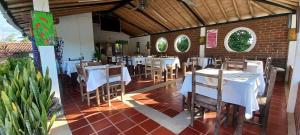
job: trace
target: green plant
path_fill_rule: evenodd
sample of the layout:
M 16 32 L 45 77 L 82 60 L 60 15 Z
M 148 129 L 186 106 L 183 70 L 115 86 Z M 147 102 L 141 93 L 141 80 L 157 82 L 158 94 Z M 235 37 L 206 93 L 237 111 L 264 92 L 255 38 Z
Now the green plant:
M 94 56 L 95 59 L 100 60 L 101 60 L 101 56 L 102 56 L 100 52 L 101 51 L 95 51 Z
M 7 67 L 7 73 L 3 75 L 0 79 L 1 83 L 0 88 L 1 93 L 0 94 L 0 134 L 15 135 L 44 135 L 48 134 L 51 127 L 56 118 L 56 114 L 47 114 L 52 105 L 52 100 L 55 94 L 51 90 L 51 80 L 49 77 L 48 69 L 44 77 L 40 72 L 36 71 L 34 66 L 32 60 L 15 60 L 8 60 L 6 67 Z M 47 124 L 49 118 L 50 118 L 50 122 Z M 15 66 L 14 70 L 10 69 Z
M 187 37 L 183 36 L 184 37 L 179 38 L 176 44 L 178 51 L 182 52 L 186 52 L 188 50 L 189 46 L 189 41 Z

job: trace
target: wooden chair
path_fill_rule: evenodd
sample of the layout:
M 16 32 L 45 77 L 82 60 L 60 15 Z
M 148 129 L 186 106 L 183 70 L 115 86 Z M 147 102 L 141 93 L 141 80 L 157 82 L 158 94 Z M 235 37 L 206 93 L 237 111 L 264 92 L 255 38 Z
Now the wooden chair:
M 152 73 L 152 79 L 153 77 L 155 83 L 156 80 L 156 76 L 160 82 L 162 78 L 163 68 L 162 66 L 163 62 L 161 59 L 162 58 L 154 58 L 153 61 L 152 71 L 153 75 Z
M 223 69 L 228 70 L 240 70 L 245 71 L 247 68 L 247 62 L 243 61 L 225 61 L 223 64 Z
M 218 75 L 210 75 L 196 72 L 194 66 L 192 69 L 192 88 L 191 107 L 191 125 L 195 124 L 194 123 L 195 111 L 196 106 L 197 108 L 201 108 L 201 107 L 214 111 L 218 112 L 217 113 L 216 121 L 215 130 L 214 134 L 216 135 L 219 133 L 219 129 L 221 125 L 226 119 L 226 117 L 223 117 L 225 118 L 221 120 L 221 113 L 222 109 L 225 105 L 224 101 L 223 103 L 222 100 L 222 95 L 223 75 L 223 70 L 219 70 L 219 71 Z M 209 88 L 217 91 L 217 97 L 216 99 L 204 96 L 196 93 L 196 86 L 201 86 L 205 88 Z M 217 79 L 217 85 L 211 85 L 206 83 L 200 82 L 199 83 L 196 79 L 198 76 L 213 79 Z
M 269 108 L 270 108 L 271 100 L 273 92 L 273 89 L 275 84 L 277 71 L 275 67 L 271 67 L 269 72 L 270 78 L 267 82 L 266 85 L 266 92 L 267 92 L 266 96 L 259 96 L 257 99 L 259 104 L 260 112 L 258 116 L 259 116 L 259 123 L 254 123 L 260 125 L 262 128 L 262 134 L 264 135 L 266 134 L 266 130 L 268 122 Z
M 102 62 L 89 62 L 88 61 L 87 66 L 97 66 L 102 65 Z
M 178 68 L 177 64 L 175 65 L 167 65 L 167 77 L 170 77 L 172 80 L 174 76 L 175 80 L 178 76 Z
M 117 95 L 120 91 L 121 95 L 121 99 L 123 102 L 123 97 L 125 92 L 125 88 L 123 74 L 123 63 L 120 65 L 107 65 L 106 68 L 106 85 L 105 83 L 106 89 L 105 94 L 104 92 L 101 94 L 105 95 L 106 98 L 109 106 L 111 106 L 111 99 L 113 96 L 117 96 Z M 111 81 L 114 80 L 113 82 Z
M 100 106 L 100 101 L 99 88 L 95 89 L 97 90 L 91 91 L 89 91 L 85 90 L 84 92 L 84 86 L 86 89 L 86 81 L 88 76 L 86 71 L 85 68 L 84 64 L 78 64 L 80 65 L 76 65 L 78 76 L 80 87 L 81 98 L 83 102 L 86 98 L 87 99 L 87 103 L 89 107 L 90 105 L 90 100 L 94 98 L 96 98 L 98 106 L 99 104 Z M 95 93 L 95 96 L 90 95 L 92 94 Z
M 265 74 L 264 75 L 266 80 L 270 79 L 269 78 L 268 74 L 269 76 L 268 72 L 269 73 L 271 66 L 272 62 L 272 58 L 270 57 L 269 57 L 266 59 L 264 72 Z
M 152 65 L 153 67 L 153 58 L 149 57 L 148 57 L 146 58 L 145 59 L 145 67 L 144 68 L 145 72 L 144 75 L 145 73 L 145 78 L 147 78 L 150 73 L 151 79 L 153 75 Z
M 220 68 L 222 65 L 222 58 L 214 58 L 214 68 Z

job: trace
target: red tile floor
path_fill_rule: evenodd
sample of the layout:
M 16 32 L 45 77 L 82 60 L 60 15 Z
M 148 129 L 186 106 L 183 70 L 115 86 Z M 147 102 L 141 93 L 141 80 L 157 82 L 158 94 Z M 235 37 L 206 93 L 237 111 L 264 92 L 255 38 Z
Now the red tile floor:
M 112 107 L 108 107 L 104 102 L 101 106 L 97 106 L 94 100 L 89 108 L 86 102 L 81 102 L 79 90 L 79 87 L 74 85 L 74 82 L 63 81 L 64 90 L 62 100 L 65 116 L 71 130 L 74 135 L 100 134 L 107 135 L 123 134 L 126 135 L 141 135 L 146 134 L 163 135 L 174 134 L 166 128 L 139 112 L 135 109 L 119 101 L 113 101 Z M 178 88 L 174 86 L 169 86 L 153 90 L 149 92 L 143 93 L 133 97 L 137 100 L 164 113 L 171 117 L 175 116 L 182 111 L 182 96 L 178 95 Z M 268 134 L 273 135 L 287 135 L 287 123 L 286 104 L 284 90 L 284 84 L 279 82 L 276 85 L 272 99 L 268 125 Z M 180 135 L 212 134 L 214 129 L 214 113 L 206 113 L 204 118 L 197 119 L 193 127 L 189 126 L 182 131 Z M 249 135 L 259 134 L 260 128 L 256 126 L 244 123 L 243 133 Z M 220 134 L 228 135 L 234 133 L 234 127 L 230 125 L 227 128 L 221 127 Z M 140 81 L 140 88 L 150 85 L 152 83 L 145 81 Z M 125 87 L 128 91 L 135 86 L 133 84 L 132 87 Z M 150 83 L 147 85 L 143 85 L 143 83 Z M 168 103 L 168 107 L 163 105 Z M 132 82 L 140 80 L 138 79 Z

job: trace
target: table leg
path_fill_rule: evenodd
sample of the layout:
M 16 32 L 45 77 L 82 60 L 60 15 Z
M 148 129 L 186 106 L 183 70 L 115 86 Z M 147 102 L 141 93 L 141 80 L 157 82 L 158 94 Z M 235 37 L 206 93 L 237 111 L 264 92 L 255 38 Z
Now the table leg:
M 167 72 L 165 68 L 163 73 L 164 77 L 164 82 L 168 81 L 167 80 Z
M 238 121 L 238 122 L 234 135 L 241 135 L 243 131 L 243 126 L 245 115 L 245 107 L 241 106 L 239 106 Z

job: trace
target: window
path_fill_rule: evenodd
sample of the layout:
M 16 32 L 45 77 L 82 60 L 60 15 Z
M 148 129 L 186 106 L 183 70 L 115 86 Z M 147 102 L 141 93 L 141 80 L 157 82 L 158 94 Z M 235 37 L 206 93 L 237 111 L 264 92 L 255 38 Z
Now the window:
M 156 41 L 156 48 L 158 52 L 166 52 L 168 47 L 168 43 L 166 39 L 167 38 L 161 37 Z
M 191 43 L 189 37 L 186 35 L 179 35 L 175 40 L 174 47 L 177 52 L 186 52 L 190 49 Z
M 251 29 L 243 27 L 239 27 L 232 30 L 226 35 L 224 42 L 225 48 L 230 52 L 247 52 L 251 51 L 254 47 L 256 43 L 256 34 Z

